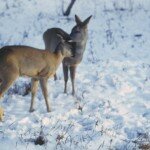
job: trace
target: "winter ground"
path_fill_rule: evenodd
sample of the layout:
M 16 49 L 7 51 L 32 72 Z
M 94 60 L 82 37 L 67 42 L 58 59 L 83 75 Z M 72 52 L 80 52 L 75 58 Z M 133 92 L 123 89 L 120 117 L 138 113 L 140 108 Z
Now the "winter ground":
M 68 94 L 63 94 L 63 81 L 62 68 L 60 67 L 58 71 L 59 80 L 55 82 L 51 78 L 48 84 L 50 101 L 52 108 L 51 114 L 46 112 L 45 104 L 40 88 L 36 99 L 36 111 L 32 113 L 28 113 L 31 95 L 22 96 L 25 88 L 30 80 L 26 78 L 21 78 L 17 80 L 15 84 L 5 95 L 1 104 L 5 109 L 4 121 L 0 123 L 0 150 L 16 149 L 39 150 L 45 149 L 84 150 L 103 150 L 111 149 L 124 150 L 148 148 L 150 141 L 150 56 L 150 4 L 149 0 L 139 1 L 132 0 L 132 5 L 127 1 L 119 1 L 94 0 L 96 1 L 84 0 L 76 3 L 69 18 L 66 18 L 61 15 L 61 0 L 52 1 L 46 0 L 42 1 L 30 0 L 23 1 L 15 0 L 0 0 L 0 43 L 1 47 L 5 45 L 19 44 L 32 46 L 40 48 L 44 48 L 42 37 L 43 32 L 47 29 L 53 27 L 60 27 L 69 33 L 74 24 L 74 13 L 78 14 L 83 20 L 93 13 L 93 17 L 89 25 L 89 37 L 84 58 L 77 71 L 76 84 L 76 97 L 71 97 L 71 85 L 69 81 L 68 88 Z M 38 137 L 41 131 L 47 142 L 42 146 L 34 144 L 34 140 Z M 67 1 L 63 5 L 67 5 Z

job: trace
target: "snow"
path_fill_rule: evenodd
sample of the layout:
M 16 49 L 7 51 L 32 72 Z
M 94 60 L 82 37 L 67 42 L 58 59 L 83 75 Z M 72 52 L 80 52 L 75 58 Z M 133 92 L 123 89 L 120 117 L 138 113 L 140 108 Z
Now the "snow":
M 19 78 L 2 99 L 1 104 L 5 110 L 4 122 L 0 122 L 0 150 L 9 150 L 11 145 L 12 150 L 26 149 L 30 150 L 55 149 L 64 149 L 66 150 L 75 149 L 79 150 L 114 149 L 122 150 L 127 149 L 140 149 L 141 144 L 150 143 L 150 49 L 150 8 L 150 4 L 149 0 L 119 0 L 121 1 L 113 0 L 84 0 L 76 2 L 72 10 L 70 17 L 66 18 L 61 15 L 62 7 L 66 7 L 70 1 L 65 0 L 64 2 L 57 0 L 53 1 L 45 0 L 41 1 L 31 0 L 22 1 L 16 0 L 0 0 L 0 46 L 16 44 L 17 45 L 27 45 L 39 48 L 44 48 L 44 43 L 42 39 L 43 32 L 49 28 L 56 27 L 60 27 L 69 33 L 75 24 L 74 17 L 76 13 L 83 19 L 92 14 L 93 16 L 89 24 L 89 37 L 83 61 L 78 67 L 76 79 L 76 97 L 71 96 L 71 82 L 68 83 L 68 94 L 63 94 L 63 89 L 64 83 L 61 65 L 58 71 L 58 80 L 49 79 L 48 83 L 49 95 L 49 99 L 52 109 L 52 113 L 47 113 L 44 99 L 39 87 L 36 99 L 36 111 L 29 114 L 29 110 L 31 95 L 22 96 L 26 87 L 31 80 L 27 78 Z M 45 145 L 35 145 L 34 140 L 39 136 L 41 131 L 47 142 Z

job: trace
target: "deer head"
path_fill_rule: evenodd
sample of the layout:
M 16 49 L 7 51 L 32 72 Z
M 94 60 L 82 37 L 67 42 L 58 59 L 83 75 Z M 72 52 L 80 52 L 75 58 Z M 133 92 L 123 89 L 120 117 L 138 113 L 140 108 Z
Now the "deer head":
M 75 42 L 82 42 L 82 41 L 87 39 L 87 26 L 92 16 L 90 16 L 86 19 L 83 21 L 81 21 L 81 20 L 76 14 L 75 17 L 76 24 L 73 28 L 70 35 L 71 39 Z
M 67 41 L 59 34 L 56 35 L 60 38 L 60 42 L 57 46 L 55 50 L 55 52 L 61 52 L 61 54 L 65 57 L 71 57 L 72 55 L 72 40 L 67 40 Z

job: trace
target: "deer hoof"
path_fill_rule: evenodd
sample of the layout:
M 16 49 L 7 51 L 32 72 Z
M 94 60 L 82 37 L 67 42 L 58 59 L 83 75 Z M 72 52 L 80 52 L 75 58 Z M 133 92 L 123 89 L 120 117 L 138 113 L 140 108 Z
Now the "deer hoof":
M 36 110 L 32 108 L 32 109 L 29 110 L 30 113 L 34 112 Z
M 72 92 L 72 96 L 75 96 L 75 92 Z
M 47 109 L 47 112 L 51 112 L 51 109 Z
M 65 95 L 67 92 L 67 90 L 64 90 Z

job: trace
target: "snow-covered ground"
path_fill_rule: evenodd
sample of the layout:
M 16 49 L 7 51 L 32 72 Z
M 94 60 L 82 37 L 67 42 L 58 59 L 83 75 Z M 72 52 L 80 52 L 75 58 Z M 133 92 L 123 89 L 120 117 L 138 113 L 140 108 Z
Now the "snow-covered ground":
M 42 35 L 45 30 L 52 27 L 59 27 L 70 33 L 71 29 L 75 24 L 74 18 L 74 14 L 78 14 L 83 19 L 92 14 L 93 16 L 89 24 L 89 37 L 83 61 L 78 67 L 76 81 L 76 97 L 71 97 L 71 83 L 68 84 L 68 94 L 63 94 L 63 75 L 61 65 L 58 71 L 59 80 L 55 82 L 51 78 L 48 83 L 49 93 L 49 97 L 52 108 L 52 113 L 47 113 L 44 100 L 40 88 L 36 99 L 36 111 L 32 113 L 28 112 L 30 104 L 31 95 L 22 96 L 24 88 L 30 80 L 26 78 L 21 78 L 17 80 L 15 84 L 5 95 L 1 104 L 5 109 L 5 114 L 3 122 L 0 122 L 0 150 L 15 150 L 26 149 L 31 150 L 46 149 L 51 150 L 55 149 L 72 150 L 104 150 L 111 149 L 124 150 L 148 148 L 150 141 L 150 48 L 150 4 L 149 0 L 97 0 L 88 0 L 76 1 L 70 16 L 66 18 L 61 15 L 62 5 L 65 9 L 69 2 L 68 0 L 64 0 L 63 4 L 61 0 L 43 0 L 39 1 L 35 0 L 28 0 L 24 1 L 18 0 L 0 0 L 0 46 L 16 44 L 33 46 L 39 48 L 44 48 L 44 44 L 42 39 Z M 47 142 L 42 146 L 34 144 L 34 140 L 39 136 L 40 131 Z M 19 91 L 12 92 L 16 87 Z

